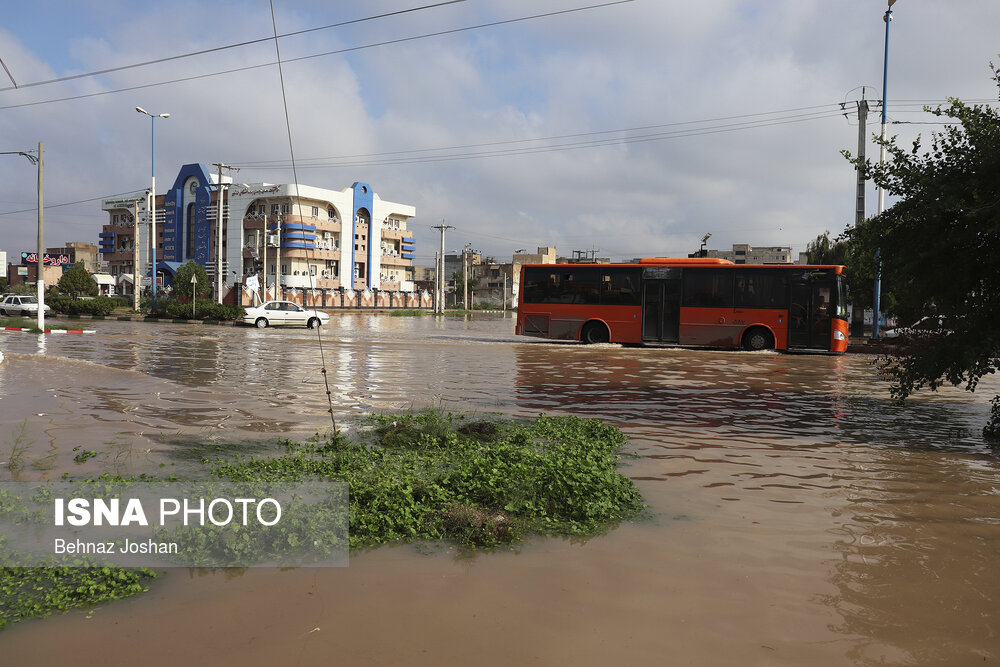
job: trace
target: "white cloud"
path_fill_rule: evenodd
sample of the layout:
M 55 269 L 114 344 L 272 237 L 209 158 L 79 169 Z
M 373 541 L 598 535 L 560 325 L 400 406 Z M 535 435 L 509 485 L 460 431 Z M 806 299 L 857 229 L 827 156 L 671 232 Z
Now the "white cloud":
M 603 135 L 599 132 L 834 104 L 860 84 L 882 87 L 883 3 L 855 0 L 836 3 L 797 0 L 685 2 L 639 0 L 626 4 L 287 63 L 285 81 L 300 182 L 339 189 L 359 180 L 369 182 L 383 198 L 416 205 L 417 256 L 430 259 L 439 244 L 434 226 L 444 219 L 459 228 L 449 233 L 449 250 L 469 243 L 493 255 L 508 256 L 513 249 L 555 244 L 561 253 L 595 248 L 616 258 L 691 252 L 709 230 L 714 248 L 740 242 L 796 246 L 796 250 L 825 229 L 837 233 L 854 218 L 854 175 L 838 151 L 857 148 L 857 128 L 838 115 L 804 122 L 572 150 L 411 163 L 315 167 L 306 160 L 463 146 L 466 154 L 544 145 L 512 142 L 576 134 L 563 142 L 632 137 L 694 125 Z M 135 105 L 173 115 L 157 124 L 157 182 L 170 182 L 182 164 L 193 162 L 287 160 L 289 154 L 278 69 L 269 67 L 95 97 L 17 108 L 11 106 L 195 76 L 273 61 L 274 44 L 264 43 L 71 82 L 0 92 L 0 150 L 22 150 L 46 143 L 45 200 L 48 206 L 142 188 L 149 181 L 149 120 L 134 113 Z M 0 56 L 24 83 L 269 36 L 272 22 L 267 5 L 230 2 L 109 5 L 95 2 L 64 18 L 18 15 L 0 31 Z M 987 64 L 998 56 L 993 27 L 1000 24 L 1000 5 L 992 0 L 968 0 L 958 11 L 943 3 L 897 3 L 892 27 L 889 92 L 892 100 L 942 99 L 948 95 L 997 100 Z M 583 5 L 571 0 L 467 2 L 281 40 L 285 59 Z M 292 31 L 405 7 L 397 0 L 344 7 L 344 3 L 278 3 L 278 29 Z M 46 209 L 46 235 L 52 246 L 77 239 L 95 242 L 103 217 L 97 201 L 78 206 Z M 34 206 L 35 171 L 21 158 L 0 159 L 0 213 Z M 0 248 L 13 254 L 34 246 L 34 213 L 0 215 Z M 240 180 L 291 181 L 289 170 L 244 170 Z M 897 102 L 889 110 L 894 120 L 928 120 Z M 905 141 L 936 126 L 892 125 Z M 46 35 L 74 35 L 65 43 L 39 41 Z

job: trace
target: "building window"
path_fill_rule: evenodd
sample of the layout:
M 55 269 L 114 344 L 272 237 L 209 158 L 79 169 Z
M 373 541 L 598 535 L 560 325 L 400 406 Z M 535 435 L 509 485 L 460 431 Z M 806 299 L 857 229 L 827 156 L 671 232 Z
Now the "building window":
M 318 212 L 319 210 L 317 206 L 313 206 L 311 210 L 311 215 L 314 219 L 318 217 Z
M 277 204 L 272 204 L 271 209 L 271 214 L 274 215 L 278 215 L 280 210 L 279 205 Z
M 288 214 L 290 211 L 290 204 L 288 203 L 283 203 L 281 206 L 281 210 L 282 214 Z

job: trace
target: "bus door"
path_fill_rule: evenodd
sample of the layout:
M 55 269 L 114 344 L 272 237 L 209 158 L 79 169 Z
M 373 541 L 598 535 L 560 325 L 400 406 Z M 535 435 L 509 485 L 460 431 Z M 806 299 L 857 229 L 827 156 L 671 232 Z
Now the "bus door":
M 830 349 L 832 290 L 832 285 L 825 272 L 797 275 L 791 280 L 788 322 L 789 327 L 788 344 L 789 348 Z
M 657 267 L 647 267 L 643 269 L 642 338 L 644 342 L 678 343 L 679 339 L 679 329 L 681 294 L 681 274 L 679 268 Z

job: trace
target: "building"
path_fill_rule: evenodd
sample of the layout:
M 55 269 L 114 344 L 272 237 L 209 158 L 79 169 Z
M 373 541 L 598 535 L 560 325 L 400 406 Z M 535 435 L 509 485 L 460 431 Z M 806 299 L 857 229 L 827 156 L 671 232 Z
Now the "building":
M 94 244 L 85 242 L 67 242 L 64 247 L 51 247 L 46 249 L 46 254 L 56 256 L 65 255 L 68 259 L 68 264 L 72 266 L 81 265 L 92 274 L 100 273 L 102 269 L 98 246 Z
M 36 284 L 38 272 L 37 252 L 22 252 L 20 258 L 22 262 L 18 265 L 7 265 L 7 273 L 8 283 L 11 287 L 22 284 Z M 45 253 L 43 260 L 43 278 L 46 288 L 56 284 L 62 276 L 64 266 L 68 263 L 68 257 L 64 255 L 52 255 Z
M 688 256 L 703 256 L 713 258 L 727 259 L 737 264 L 790 264 L 794 263 L 791 247 L 756 247 L 749 244 L 734 244 L 731 250 L 708 250 L 701 254 L 696 254 Z
M 236 284 L 263 282 L 265 275 L 270 298 L 278 298 L 287 290 L 341 290 L 413 292 L 414 239 L 406 224 L 415 214 L 415 207 L 383 200 L 367 184 L 358 182 L 339 191 L 298 184 L 234 184 L 228 176 L 221 179 L 201 163 L 182 166 L 171 187 L 156 199 L 158 285 L 169 286 L 177 269 L 191 259 L 204 266 L 214 285 L 220 243 L 224 295 Z M 105 201 L 102 207 L 110 216 L 101 234 L 101 250 L 113 276 L 131 275 L 135 250 L 135 236 L 139 234 L 139 266 L 149 267 L 148 224 L 134 224 L 149 218 L 141 193 L 135 197 Z M 220 226 L 218 203 L 220 186 L 224 194 Z

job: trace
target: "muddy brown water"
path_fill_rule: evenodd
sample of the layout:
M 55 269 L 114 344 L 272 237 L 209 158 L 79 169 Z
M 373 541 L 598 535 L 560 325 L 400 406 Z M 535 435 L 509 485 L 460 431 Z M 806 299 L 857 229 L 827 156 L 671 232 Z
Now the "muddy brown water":
M 0 634 L 0 665 L 330 665 L 660 665 L 997 664 L 1000 660 L 1000 458 L 978 437 L 999 384 L 991 380 L 974 395 L 953 388 L 896 405 L 866 358 L 554 344 L 514 337 L 511 319 L 396 318 L 358 314 L 336 317 L 322 334 L 336 415 L 437 405 L 447 409 L 533 416 L 543 412 L 601 417 L 621 427 L 631 438 L 623 472 L 636 481 L 649 506 L 649 517 L 588 540 L 532 539 L 512 551 L 463 557 L 447 547 L 392 546 L 352 555 L 349 568 L 229 571 L 171 570 L 138 598 L 12 626 Z M 329 426 L 316 336 L 310 331 L 95 322 L 96 334 L 40 337 L 8 332 L 0 337 L 0 462 L 16 440 L 28 448 L 22 478 L 57 478 L 64 472 L 181 470 L 186 464 L 174 455 L 195 443 L 267 443 L 279 436 L 305 437 Z M 101 452 L 81 465 L 73 461 L 74 447 Z

